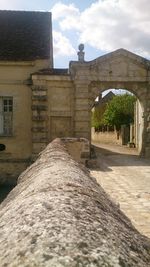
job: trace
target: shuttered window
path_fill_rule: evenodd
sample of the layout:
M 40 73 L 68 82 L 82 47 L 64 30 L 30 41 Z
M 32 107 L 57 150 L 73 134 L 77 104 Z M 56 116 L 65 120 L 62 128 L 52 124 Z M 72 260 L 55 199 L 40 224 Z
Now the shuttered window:
M 12 125 L 13 109 L 13 98 L 11 97 L 0 97 L 0 135 L 8 136 L 12 135 Z

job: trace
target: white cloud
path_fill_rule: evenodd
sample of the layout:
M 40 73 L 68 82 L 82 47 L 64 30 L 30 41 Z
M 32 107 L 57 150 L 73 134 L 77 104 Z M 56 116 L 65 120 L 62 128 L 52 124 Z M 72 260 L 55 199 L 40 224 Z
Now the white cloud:
M 74 4 L 72 4 L 66 5 L 61 2 L 57 2 L 53 7 L 51 11 L 52 11 L 52 16 L 54 20 L 59 20 L 59 23 L 61 30 L 68 30 L 73 28 L 77 29 L 78 27 L 78 23 L 77 18 L 80 18 L 80 12 L 78 8 L 76 8 Z
M 52 10 L 53 14 L 53 18 L 58 20 L 60 26 L 60 30 L 66 31 L 67 30 L 77 30 L 79 34 L 79 38 L 78 42 L 86 43 L 98 49 L 105 51 L 105 52 L 114 50 L 122 47 L 140 54 L 147 57 L 150 53 L 150 18 L 149 14 L 150 10 L 150 0 L 103 0 L 99 0 L 87 8 L 82 12 L 72 4 L 68 5 L 63 4 L 60 2 L 55 5 Z
M 55 57 L 62 56 L 68 56 L 75 55 L 76 53 L 75 49 L 74 49 L 69 40 L 69 39 L 64 36 L 63 36 L 61 32 L 53 31 L 53 35 L 54 47 L 54 55 Z
M 53 18 L 56 19 L 68 16 L 68 15 L 71 16 L 71 15 L 73 16 L 78 14 L 79 12 L 78 8 L 76 8 L 74 4 L 72 4 L 66 5 L 61 2 L 59 2 L 55 4 L 52 9 Z

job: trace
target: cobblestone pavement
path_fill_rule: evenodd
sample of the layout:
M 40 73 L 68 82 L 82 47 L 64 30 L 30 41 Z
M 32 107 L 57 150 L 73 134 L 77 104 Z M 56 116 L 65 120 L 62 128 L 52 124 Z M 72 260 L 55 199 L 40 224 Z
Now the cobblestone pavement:
M 131 220 L 134 226 L 142 233 L 150 237 L 150 159 L 144 159 L 139 157 L 137 151 L 134 149 L 129 148 L 120 146 L 107 145 L 101 144 L 94 144 L 95 151 L 97 156 L 97 167 L 91 169 L 91 173 L 97 180 L 114 201 L 120 205 L 120 207 L 124 212 Z

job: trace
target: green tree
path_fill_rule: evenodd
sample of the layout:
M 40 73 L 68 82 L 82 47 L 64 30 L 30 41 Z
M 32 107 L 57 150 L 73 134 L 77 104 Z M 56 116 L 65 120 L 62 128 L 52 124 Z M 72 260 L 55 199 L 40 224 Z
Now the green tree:
M 98 130 L 103 124 L 103 115 L 105 110 L 105 106 L 103 104 L 100 109 L 99 106 L 94 108 L 94 111 L 93 109 L 91 117 L 92 127 L 93 127 Z
M 114 96 L 112 100 L 108 103 L 105 111 L 103 115 L 103 122 L 105 125 L 114 126 L 115 126 L 117 131 L 118 131 L 121 129 L 121 125 L 128 125 L 134 121 L 134 102 L 136 101 L 136 97 L 130 94 L 125 94 L 123 95 L 118 95 Z

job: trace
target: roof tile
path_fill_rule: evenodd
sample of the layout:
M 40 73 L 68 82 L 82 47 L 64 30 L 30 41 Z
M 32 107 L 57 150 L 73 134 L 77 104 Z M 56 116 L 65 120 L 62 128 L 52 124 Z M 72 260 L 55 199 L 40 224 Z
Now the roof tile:
M 50 49 L 52 49 L 50 46 L 51 42 L 50 38 L 51 24 L 51 13 L 49 12 L 20 11 L 12 11 L 0 10 L 0 60 L 15 61 L 42 59 L 46 59 L 50 58 Z

